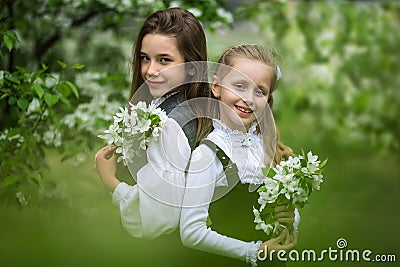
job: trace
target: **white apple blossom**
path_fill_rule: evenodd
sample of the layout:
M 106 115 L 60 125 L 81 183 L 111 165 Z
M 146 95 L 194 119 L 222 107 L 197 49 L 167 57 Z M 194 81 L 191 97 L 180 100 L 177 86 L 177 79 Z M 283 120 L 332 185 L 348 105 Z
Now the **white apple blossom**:
M 132 161 L 134 157 L 140 154 L 138 150 L 146 150 L 151 140 L 157 141 L 163 126 L 168 117 L 164 111 L 152 104 L 148 105 L 144 102 L 140 101 L 135 105 L 129 102 L 130 108 L 125 108 L 119 107 L 120 112 L 117 112 L 113 117 L 113 124 L 110 125 L 109 128 L 103 131 L 104 135 L 98 135 L 99 138 L 104 139 L 109 146 L 113 144 L 116 146 L 117 162 L 122 162 L 125 164 Z
M 259 210 L 253 207 L 253 211 L 255 218 L 254 222 L 256 223 L 255 229 L 262 230 L 268 235 L 278 236 L 285 227 L 279 223 L 273 213 L 273 209 L 278 205 L 284 204 L 293 207 L 302 207 L 306 204 L 311 193 L 315 190 L 320 190 L 320 185 L 323 181 L 322 170 L 328 160 L 319 161 L 317 155 L 313 155 L 311 151 L 306 155 L 290 156 L 286 161 L 282 161 L 277 165 L 270 168 L 266 174 L 262 185 L 258 191 L 259 196 L 258 201 L 260 205 Z
M 53 126 L 52 126 L 45 132 L 44 133 L 42 139 L 45 144 L 45 145 L 50 146 L 60 147 L 62 145 L 61 136 L 61 132 Z
M 135 127 L 135 128 L 138 132 L 142 133 L 146 131 L 150 128 L 151 124 L 151 120 L 140 120 Z
M 221 17 L 225 19 L 230 23 L 233 23 L 234 20 L 233 17 L 232 13 L 231 13 L 225 9 L 223 8 L 217 8 L 217 14 Z

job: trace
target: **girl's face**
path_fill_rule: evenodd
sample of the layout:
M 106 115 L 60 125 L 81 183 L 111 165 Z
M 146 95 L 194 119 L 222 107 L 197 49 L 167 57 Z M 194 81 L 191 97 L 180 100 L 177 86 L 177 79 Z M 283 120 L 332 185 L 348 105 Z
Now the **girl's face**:
M 140 59 L 141 76 L 148 86 L 151 94 L 154 97 L 160 97 L 171 91 L 178 86 L 184 83 L 186 78 L 185 63 L 184 65 L 185 59 L 181 52 L 178 50 L 176 38 L 160 34 L 146 34 L 142 40 Z
M 220 104 L 220 120 L 233 130 L 241 130 L 244 126 L 247 131 L 252 124 L 265 110 L 270 92 L 270 87 L 273 71 L 263 62 L 256 60 L 244 58 L 239 58 L 235 60 L 231 70 L 220 80 L 215 75 L 212 87 L 213 94 L 224 104 Z

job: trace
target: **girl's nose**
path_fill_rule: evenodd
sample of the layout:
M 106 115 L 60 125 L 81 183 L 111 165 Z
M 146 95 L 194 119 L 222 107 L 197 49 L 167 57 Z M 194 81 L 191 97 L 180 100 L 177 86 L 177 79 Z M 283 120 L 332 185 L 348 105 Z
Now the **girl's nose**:
M 158 64 L 155 62 L 151 61 L 148 66 L 147 72 L 146 73 L 148 77 L 156 76 L 159 72 Z
M 250 91 L 252 90 L 247 90 L 242 94 L 242 98 L 245 103 L 249 106 L 252 106 L 254 102 L 254 94 Z

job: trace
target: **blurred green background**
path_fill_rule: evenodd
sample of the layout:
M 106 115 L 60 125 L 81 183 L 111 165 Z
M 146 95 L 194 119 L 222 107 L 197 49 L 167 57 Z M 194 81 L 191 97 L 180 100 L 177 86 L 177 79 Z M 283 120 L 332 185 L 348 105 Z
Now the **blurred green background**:
M 133 239 L 121 228 L 118 211 L 94 170 L 93 159 L 95 151 L 103 145 L 96 135 L 106 128 L 111 118 L 104 115 L 115 113 L 117 105 L 122 105 L 128 96 L 131 71 L 129 64 L 134 37 L 144 17 L 151 11 L 176 4 L 191 9 L 201 20 L 207 32 L 209 57 L 213 62 L 229 46 L 241 43 L 254 43 L 274 47 L 279 55 L 283 77 L 275 94 L 274 115 L 283 142 L 297 151 L 311 150 L 322 158 L 329 158 L 320 192 L 313 193 L 308 205 L 300 211 L 302 216 L 297 249 L 337 249 L 336 242 L 339 238 L 347 239 L 347 249 L 371 250 L 374 254 L 394 255 L 399 262 L 400 182 L 400 119 L 400 66 L 400 6 L 397 2 L 273 1 L 215 1 L 214 5 L 205 1 L 135 1 L 133 5 L 124 6 L 122 1 L 3 1 L 1 5 L 2 67 L 0 106 L 1 155 L 0 176 L 0 266 L 172 266 L 191 257 L 176 239 L 165 247 L 166 242 Z M 20 93 L 32 88 L 27 78 L 24 87 L 12 87 L 9 77 L 23 77 L 16 74 L 18 65 L 32 72 L 40 70 L 42 62 L 49 66 L 49 74 L 61 73 L 59 60 L 70 66 L 76 63 L 86 65 L 83 69 L 78 67 L 64 73 L 62 78 L 72 82 L 79 92 L 79 98 L 73 98 L 71 93 L 55 104 L 39 99 L 40 105 L 49 105 L 40 125 L 33 130 L 29 120 L 37 121 L 38 113 L 28 114 L 36 93 Z M 328 261 L 320 262 L 288 262 L 286 266 L 398 266 L 394 263 Z M 30 143 L 34 149 L 15 143 L 16 135 L 23 135 L 26 143 L 30 136 L 48 136 Z M 207 254 L 199 254 L 190 266 L 207 266 Z M 61 92 L 60 87 L 43 82 L 44 93 Z M 6 31 L 15 32 L 20 42 L 12 43 L 13 35 L 7 36 Z M 62 144 L 56 146 L 57 133 L 62 136 Z M 46 134 L 51 126 L 56 130 L 52 136 Z M 58 106 L 63 100 L 71 105 Z M 51 37 L 57 37 L 57 41 L 50 44 Z M 30 102 L 26 107 L 20 98 Z M 15 128 L 23 129 L 10 135 Z M 26 169 L 14 162 L 26 164 Z

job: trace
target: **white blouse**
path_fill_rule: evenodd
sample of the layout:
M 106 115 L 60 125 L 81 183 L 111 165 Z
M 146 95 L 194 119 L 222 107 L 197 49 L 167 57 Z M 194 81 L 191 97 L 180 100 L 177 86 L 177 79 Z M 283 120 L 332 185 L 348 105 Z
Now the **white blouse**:
M 205 144 L 202 144 L 193 151 L 187 176 L 186 189 L 183 201 L 183 205 L 180 222 L 180 233 L 183 244 L 188 247 L 220 255 L 239 259 L 256 266 L 258 248 L 264 241 L 244 241 L 222 235 L 208 227 L 206 222 L 209 215 L 208 210 L 214 194 L 215 188 L 228 185 L 221 161 L 216 156 L 215 151 Z M 208 135 L 207 139 L 211 140 L 222 149 L 233 162 L 237 164 L 240 183 L 258 184 L 262 183 L 263 175 L 260 168 L 264 166 L 264 157 L 262 139 L 255 131 L 255 126 L 250 128 L 249 133 L 244 133 L 237 131 L 233 131 L 218 120 L 214 120 L 213 123 L 214 128 L 213 132 Z M 296 214 L 295 219 L 296 229 L 299 222 L 299 215 L 296 209 Z
M 168 118 L 157 141 L 152 140 L 146 152 L 147 162 L 136 174 L 132 174 L 136 177 L 137 184 L 132 186 L 122 182 L 115 189 L 112 195 L 114 205 L 119 206 L 122 224 L 125 230 L 135 237 L 149 239 L 153 239 L 163 234 L 171 233 L 177 229 L 179 225 L 179 221 L 185 186 L 185 171 L 190 159 L 191 151 L 188 140 L 179 124 L 171 118 Z

